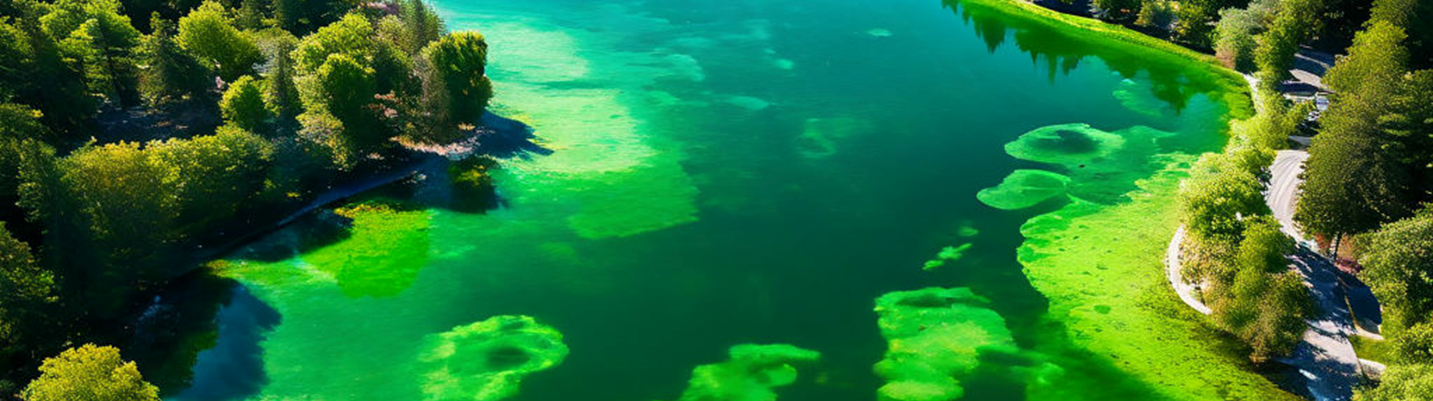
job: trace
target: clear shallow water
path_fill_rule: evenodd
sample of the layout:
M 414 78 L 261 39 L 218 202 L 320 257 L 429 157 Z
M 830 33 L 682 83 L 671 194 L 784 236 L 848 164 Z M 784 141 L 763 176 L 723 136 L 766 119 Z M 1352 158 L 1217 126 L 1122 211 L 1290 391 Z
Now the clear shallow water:
M 526 315 L 560 333 L 569 353 L 556 366 L 502 382 L 520 390 L 512 400 L 646 400 L 679 398 L 695 366 L 726 361 L 728 347 L 748 343 L 783 343 L 821 352 L 820 362 L 799 364 L 796 384 L 776 390 L 787 400 L 870 400 L 885 381 L 871 370 L 888 347 L 872 309 L 881 294 L 931 287 L 964 287 L 989 301 L 970 314 L 1010 352 L 982 354 L 960 378 L 966 399 L 1210 398 L 1263 380 L 1235 370 L 1230 384 L 1166 382 L 1149 368 L 1165 353 L 1178 360 L 1238 361 L 1211 347 L 1168 348 L 1171 342 L 1130 340 L 1137 352 L 1105 347 L 1107 318 L 1166 301 L 1146 287 L 1130 291 L 1090 274 L 1061 278 L 1041 254 L 1067 251 L 1040 239 L 1065 238 L 1094 258 L 1124 246 L 1140 251 L 1148 246 L 1079 242 L 1078 227 L 1021 226 L 1035 216 L 1058 220 L 1132 210 L 1146 215 L 1109 224 L 1169 226 L 1169 205 L 1136 200 L 1169 198 L 1173 184 L 1157 180 L 1136 198 L 1124 196 L 1161 170 L 1176 172 L 1196 154 L 1224 144 L 1226 87 L 1200 65 L 1102 46 L 988 10 L 962 10 L 936 0 L 732 1 L 591 2 L 570 0 L 452 1 L 437 3 L 452 29 L 479 29 L 488 36 L 498 113 L 529 122 L 551 155 L 505 160 L 498 185 L 506 206 L 480 216 L 437 209 L 360 216 L 349 236 L 293 257 L 263 258 L 241 251 L 220 274 L 238 283 L 220 310 L 212 347 L 198 354 L 190 385 L 173 385 L 173 399 L 420 399 L 435 386 L 435 349 L 448 338 L 485 337 L 462 327 L 500 315 Z M 294 229 L 278 233 L 255 248 L 293 243 L 313 234 Z M 1033 169 L 1061 174 L 1024 187 L 1012 171 Z M 1144 301 L 1092 303 L 1104 287 Z M 1055 135 L 1006 147 L 1027 132 L 1039 130 Z M 1055 367 L 1061 375 L 1026 375 L 1032 366 Z M 487 358 L 491 353 L 458 351 L 458 358 Z M 1180 396 L 1191 385 L 1213 390 Z

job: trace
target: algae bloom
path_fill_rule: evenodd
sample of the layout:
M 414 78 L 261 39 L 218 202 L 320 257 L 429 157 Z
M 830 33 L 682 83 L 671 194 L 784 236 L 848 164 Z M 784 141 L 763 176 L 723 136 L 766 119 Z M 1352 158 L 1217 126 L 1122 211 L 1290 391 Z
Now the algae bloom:
M 1002 181 L 998 186 L 981 190 L 977 194 L 977 199 L 989 206 L 1003 210 L 1015 210 L 1028 208 L 1057 197 L 1065 195 L 1070 178 L 1061 174 L 1040 170 L 1021 169 L 1013 172 Z
M 679 400 L 688 401 L 720 400 L 725 401 L 772 401 L 778 398 L 773 389 L 794 383 L 799 375 L 794 364 L 816 362 L 820 357 L 820 353 L 786 344 L 759 345 L 754 343 L 732 346 L 729 351 L 729 361 L 699 366 L 694 369 L 687 388 Z
M 979 365 L 979 354 L 988 351 L 999 351 L 1014 354 L 1021 353 L 1002 317 L 988 308 L 988 300 L 975 294 L 967 288 L 944 288 L 933 287 L 920 290 L 888 293 L 876 299 L 876 312 L 881 333 L 889 344 L 883 359 L 875 365 L 875 372 L 888 382 L 877 390 L 879 401 L 941 401 L 959 399 L 965 393 L 959 379 L 973 372 Z
M 569 351 L 560 332 L 527 316 L 501 315 L 468 325 L 456 327 L 450 331 L 429 336 L 419 362 L 425 369 L 423 391 L 429 400 L 497 400 L 516 395 L 521 381 L 526 375 L 554 367 L 564 360 Z

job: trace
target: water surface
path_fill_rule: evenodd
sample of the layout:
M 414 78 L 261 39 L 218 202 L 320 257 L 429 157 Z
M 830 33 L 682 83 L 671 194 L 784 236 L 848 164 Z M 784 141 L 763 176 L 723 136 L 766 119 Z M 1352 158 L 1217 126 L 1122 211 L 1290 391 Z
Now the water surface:
M 981 354 L 978 368 L 960 378 L 966 399 L 1087 399 L 1172 397 L 1181 390 L 1078 334 L 1087 327 L 1043 294 L 1111 284 L 1048 279 L 1033 287 L 1018 256 L 1025 241 L 1021 226 L 1036 216 L 1090 215 L 1131 203 L 1139 180 L 1178 170 L 1198 153 L 1216 150 L 1225 142 L 1226 88 L 1201 65 L 1109 48 L 1028 21 L 936 0 L 706 1 L 444 0 L 437 4 L 452 30 L 479 29 L 488 37 L 498 113 L 530 123 L 549 154 L 506 159 L 497 183 L 505 206 L 482 215 L 426 208 L 358 218 L 353 232 L 291 257 L 258 257 L 255 251 L 236 253 L 222 274 L 239 283 L 220 311 L 213 347 L 199 354 L 190 385 L 175 386 L 173 399 L 422 399 L 434 385 L 430 356 L 446 332 L 500 315 L 527 315 L 558 332 L 569 352 L 559 365 L 524 376 L 513 400 L 676 400 L 697 365 L 717 363 L 737 344 L 790 344 L 822 353 L 819 362 L 798 365 L 800 379 L 776 392 L 788 400 L 870 400 L 885 381 L 871 370 L 887 348 L 872 308 L 880 295 L 929 287 L 964 287 L 987 300 L 981 322 L 1008 329 L 1013 351 Z M 294 228 L 259 242 L 254 249 L 299 242 L 313 234 Z M 1167 182 L 1146 195 L 1167 200 L 1173 188 Z M 1058 375 L 1020 374 L 1040 365 L 1064 372 Z M 1115 315 L 1125 312 L 1103 304 L 1083 306 Z

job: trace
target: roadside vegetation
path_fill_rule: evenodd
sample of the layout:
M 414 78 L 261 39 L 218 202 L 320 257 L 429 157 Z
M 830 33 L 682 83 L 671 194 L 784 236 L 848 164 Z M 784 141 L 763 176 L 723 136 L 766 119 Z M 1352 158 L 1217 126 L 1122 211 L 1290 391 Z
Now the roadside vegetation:
M 206 252 L 268 223 L 336 183 L 355 180 L 409 161 L 412 156 L 396 143 L 438 143 L 457 139 L 479 122 L 493 90 L 485 74 L 487 43 L 478 32 L 447 32 L 433 10 L 421 0 L 373 2 L 273 0 L 218 1 L 86 0 L 0 0 L 0 392 L 31 400 L 157 400 L 155 388 L 144 382 L 134 364 L 123 362 L 118 349 L 83 344 L 127 344 L 138 315 L 170 279 L 211 257 Z M 486 185 L 484 168 L 464 176 L 480 191 Z
M 1257 0 L 1244 4 L 1220 4 L 1214 32 L 1204 33 L 1187 18 L 1207 14 L 1203 6 L 1186 8 L 1183 2 L 1171 32 L 1176 40 L 1195 45 L 1211 42 L 1221 63 L 1258 78 L 1256 116 L 1234 124 L 1233 139 L 1226 152 L 1201 158 L 1181 190 L 1184 219 L 1192 233 L 1185 246 L 1186 280 L 1207 283 L 1204 294 L 1214 310 L 1214 322 L 1249 345 L 1255 361 L 1287 355 L 1300 338 L 1303 319 L 1312 313 L 1305 290 L 1282 256 L 1293 250 L 1292 240 L 1280 233 L 1262 198 L 1274 152 L 1285 147 L 1291 134 L 1314 135 L 1294 220 L 1303 232 L 1321 239 L 1339 257 L 1339 245 L 1355 237 L 1359 246 L 1348 252 L 1366 268 L 1361 274 L 1385 308 L 1382 332 L 1393 343 L 1392 363 L 1381 384 L 1359 390 L 1356 400 L 1416 400 L 1433 390 L 1433 281 L 1433 215 L 1428 207 L 1433 198 L 1433 100 L 1433 32 L 1426 20 L 1433 17 L 1433 1 L 1376 0 L 1366 4 L 1328 0 Z M 1288 79 L 1298 46 L 1323 44 L 1344 52 L 1338 44 L 1347 42 L 1347 50 L 1323 79 L 1330 92 L 1330 104 L 1317 121 L 1306 121 L 1311 104 L 1291 104 L 1278 91 L 1278 84 Z

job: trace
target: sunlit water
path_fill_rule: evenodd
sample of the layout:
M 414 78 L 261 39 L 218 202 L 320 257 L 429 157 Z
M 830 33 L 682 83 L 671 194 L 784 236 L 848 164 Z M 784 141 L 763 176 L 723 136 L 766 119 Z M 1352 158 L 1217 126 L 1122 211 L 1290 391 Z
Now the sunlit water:
M 479 215 L 436 209 L 359 216 L 349 237 L 292 257 L 266 260 L 241 251 L 220 274 L 239 282 L 219 312 L 188 382 L 170 387 L 174 399 L 404 400 L 448 397 L 460 380 L 488 380 L 502 389 L 461 399 L 564 400 L 679 399 L 695 366 L 726 361 L 728 348 L 741 344 L 787 344 L 821 353 L 819 360 L 796 363 L 799 379 L 774 391 L 784 400 L 871 400 L 886 381 L 872 370 L 888 347 L 873 309 L 882 294 L 933 287 L 968 287 L 952 297 L 972 302 L 933 321 L 883 311 L 881 322 L 913 324 L 971 323 L 956 334 L 980 333 L 979 343 L 918 351 L 960 366 L 955 375 L 965 399 L 1205 398 L 1269 384 L 1235 367 L 1220 384 L 1180 371 L 1179 361 L 1237 361 L 1214 346 L 1185 348 L 1142 331 L 1130 335 L 1137 352 L 1107 346 L 1111 329 L 1169 305 L 1146 279 L 1134 288 L 1083 273 L 1052 279 L 1065 269 L 1040 253 L 1084 252 L 1093 265 L 1120 247 L 1155 254 L 1162 246 L 1079 242 L 1081 229 L 1098 238 L 1101 227 L 1049 225 L 1085 216 L 1123 216 L 1111 231 L 1146 224 L 1156 234 L 1170 229 L 1171 179 L 1153 180 L 1138 195 L 1136 181 L 1175 176 L 1198 153 L 1219 149 L 1226 141 L 1226 85 L 1192 62 L 1095 46 L 1019 19 L 933 0 L 711 1 L 446 0 L 437 3 L 452 30 L 479 29 L 488 37 L 498 113 L 528 122 L 549 154 L 504 160 L 498 184 L 504 207 Z M 501 315 L 531 316 L 513 343 L 474 324 Z M 289 229 L 255 245 L 272 247 L 310 234 Z M 491 369 L 537 366 L 546 360 L 559 362 L 492 380 Z M 1130 265 L 1159 275 L 1157 262 Z M 533 343 L 544 352 L 522 354 Z

